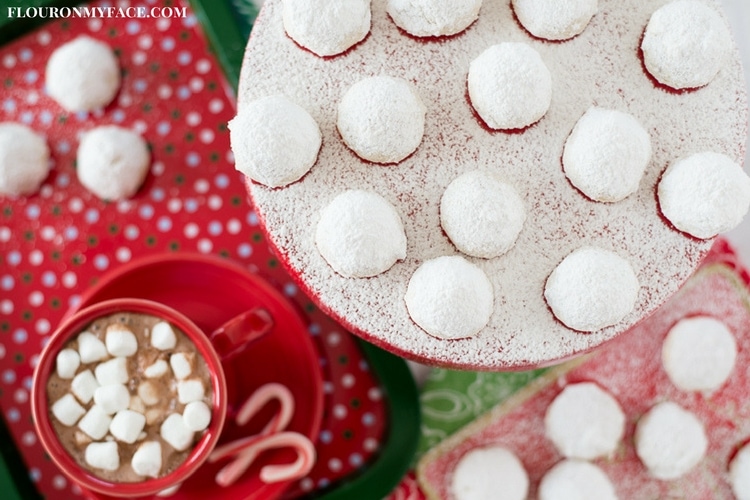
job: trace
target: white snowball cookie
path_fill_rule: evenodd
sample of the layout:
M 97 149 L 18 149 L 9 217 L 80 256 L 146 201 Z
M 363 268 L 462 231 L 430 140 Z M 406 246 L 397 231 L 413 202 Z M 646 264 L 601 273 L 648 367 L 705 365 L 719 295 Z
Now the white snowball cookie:
M 332 56 L 342 53 L 365 38 L 370 31 L 371 21 L 371 15 L 370 0 L 283 0 L 283 23 L 285 31 L 295 42 L 319 56 Z
M 617 500 L 617 495 L 614 486 L 609 478 L 601 468 L 594 464 L 586 461 L 574 459 L 567 459 L 558 463 L 546 472 L 540 481 L 538 495 L 539 500 Z
M 684 391 L 712 391 L 719 388 L 729 377 L 734 369 L 737 353 L 737 347 L 735 336 L 721 320 L 707 316 L 697 316 L 681 320 L 670 329 L 662 345 L 662 364 L 669 378 L 675 386 Z
M 419 37 L 450 36 L 462 32 L 477 20 L 483 0 L 388 0 L 387 11 L 394 23 L 409 34 Z
M 440 217 L 442 227 L 455 246 L 462 252 L 471 256 L 490 259 L 506 253 L 514 244 L 523 227 L 526 217 L 526 212 L 523 201 L 514 188 L 490 173 L 479 171 L 472 171 L 461 175 L 450 183 L 441 198 Z
M 729 477 L 731 486 L 734 494 L 738 500 L 750 500 L 750 442 L 741 447 L 732 459 L 729 466 Z
M 648 133 L 632 115 L 620 111 L 591 106 L 578 121 L 566 141 L 562 160 L 565 173 L 571 183 L 590 199 L 601 202 L 617 202 L 637 191 L 639 184 L 651 157 L 651 141 Z
M 732 49 L 732 39 L 729 28 L 717 11 L 700 0 L 677 0 L 664 5 L 652 14 L 645 31 L 641 45 L 646 69 L 660 83 L 676 89 L 697 88 L 706 85 L 712 81 L 727 61 Z
M 588 460 L 611 455 L 615 452 L 624 434 L 625 428 L 625 416 L 617 400 L 609 393 L 596 384 L 589 381 L 567 385 L 555 398 L 547 408 L 544 421 L 546 435 L 562 455 L 569 458 L 575 458 Z
M 421 143 L 424 132 L 426 108 L 413 86 L 404 79 L 386 76 L 377 76 L 363 79 L 351 86 L 345 93 L 338 106 L 337 127 L 345 144 L 361 158 L 370 162 L 386 164 L 399 162 L 414 152 Z
M 598 10 L 598 0 L 569 0 L 561 1 L 539 0 L 512 0 L 513 11 L 523 27 L 536 37 L 549 40 L 567 40 L 581 33 L 586 27 Z
M 634 439 L 637 455 L 653 477 L 664 480 L 678 479 L 695 467 L 704 457 L 708 446 L 708 442 L 702 422 L 693 414 L 673 402 L 665 401 L 654 406 L 637 422 Z
M 487 126 L 496 130 L 522 129 L 538 121 L 546 114 L 551 102 L 552 91 L 551 74 L 537 51 L 525 43 L 505 42 L 489 47 L 471 62 L 468 74 L 468 91 L 472 106 Z
M 476 448 L 466 453 L 458 462 L 452 474 L 450 489 L 456 500 L 484 500 L 488 499 L 499 500 L 525 500 L 528 494 L 529 484 L 528 475 L 522 463 L 512 451 L 500 446 L 489 446 L 482 448 Z
M 494 308 L 494 294 L 492 285 L 482 269 L 460 256 L 443 256 L 421 263 L 410 279 L 405 296 L 405 300 L 409 315 L 415 323 L 432 336 L 443 339 L 454 339 L 471 337 L 477 334 L 488 322 Z
M 119 64 L 111 48 L 105 43 L 87 36 L 81 36 L 58 47 L 48 59 L 45 71 L 45 84 L 47 93 L 65 109 L 72 112 L 89 111 L 104 107 L 112 101 L 120 88 L 121 80 Z
M 99 126 L 85 133 L 80 141 L 77 153 L 77 175 L 80 182 L 89 190 L 100 198 L 107 200 L 118 200 L 128 198 L 135 194 L 145 179 L 150 167 L 150 153 L 146 141 L 138 134 L 130 130 L 116 126 Z
M 725 232 L 738 226 L 750 208 L 750 177 L 743 171 L 742 167 L 723 154 L 711 152 L 705 152 L 692 155 L 672 163 L 663 174 L 658 186 L 658 196 L 661 212 L 677 229 L 701 239 L 711 238 L 720 233 Z
M 254 181 L 272 188 L 283 187 L 298 180 L 306 174 L 316 162 L 322 142 L 322 137 L 318 124 L 306 110 L 280 94 L 255 100 L 240 108 L 237 115 L 228 124 L 231 146 L 234 156 L 236 169 Z
M 44 138 L 25 125 L 11 122 L 0 123 L 0 195 L 19 196 L 29 195 L 36 192 L 48 175 L 50 168 L 49 148 Z
M 592 332 L 616 324 L 632 311 L 636 302 L 640 286 L 638 279 L 631 265 L 627 260 L 613 252 L 596 247 L 586 246 L 574 251 L 564 258 L 547 279 L 544 292 L 545 299 L 556 318 L 571 329 L 586 332 Z
M 315 243 L 321 255 L 336 272 L 345 277 L 360 278 L 375 276 L 389 270 L 397 260 L 405 259 L 407 242 L 401 218 L 391 203 L 378 194 L 361 190 L 349 190 L 338 195 L 321 211 L 315 234 Z

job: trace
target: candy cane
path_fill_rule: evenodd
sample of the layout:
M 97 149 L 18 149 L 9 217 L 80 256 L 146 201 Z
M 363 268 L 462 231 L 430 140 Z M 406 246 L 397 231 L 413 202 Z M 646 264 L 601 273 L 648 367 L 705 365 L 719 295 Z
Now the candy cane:
M 295 405 L 293 396 L 289 390 L 283 385 L 276 383 L 268 383 L 256 390 L 240 408 L 235 418 L 236 423 L 241 426 L 246 424 L 264 405 L 272 399 L 277 399 L 281 406 L 280 410 L 275 416 L 264 428 L 260 434 L 267 434 L 281 431 L 286 428 L 293 414 Z
M 242 451 L 237 454 L 237 458 L 220 470 L 216 476 L 216 482 L 222 486 L 228 486 L 239 478 L 262 451 L 275 448 L 290 447 L 296 451 L 297 459 L 292 464 L 268 465 L 263 467 L 260 472 L 260 479 L 266 483 L 296 480 L 305 476 L 312 468 L 315 462 L 316 454 L 314 446 L 308 438 L 296 432 L 282 432 L 266 436 L 246 446 Z

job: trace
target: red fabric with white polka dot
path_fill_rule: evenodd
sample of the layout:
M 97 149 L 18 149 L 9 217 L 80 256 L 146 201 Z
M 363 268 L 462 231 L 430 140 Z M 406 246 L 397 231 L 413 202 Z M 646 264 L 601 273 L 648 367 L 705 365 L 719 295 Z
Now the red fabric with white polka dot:
M 103 274 L 139 256 L 180 251 L 221 255 L 269 280 L 304 312 L 320 356 L 325 384 L 325 414 L 316 446 L 320 458 L 311 474 L 291 487 L 288 496 L 326 486 L 366 465 L 379 448 L 386 424 L 386 410 L 376 375 L 372 372 L 352 336 L 316 309 L 296 287 L 269 250 L 252 207 L 247 203 L 242 176 L 234 170 L 226 123 L 235 113 L 233 97 L 192 13 L 187 18 L 131 19 L 57 19 L 0 49 L 0 120 L 21 122 L 46 137 L 53 158 L 51 174 L 37 194 L 21 199 L 0 198 L 0 407 L 39 491 L 49 498 L 62 499 L 80 495 L 80 490 L 69 483 L 46 457 L 33 429 L 28 401 L 33 367 L 43 344 L 70 305 Z M 101 111 L 90 113 L 67 113 L 44 92 L 44 66 L 53 49 L 83 33 L 106 42 L 115 50 L 123 70 L 123 84 L 114 102 Z M 75 176 L 75 155 L 80 133 L 102 124 L 117 124 L 140 132 L 152 148 L 152 168 L 143 186 L 133 199 L 106 204 L 85 190 Z M 124 4 L 147 7 L 157 2 L 132 2 Z

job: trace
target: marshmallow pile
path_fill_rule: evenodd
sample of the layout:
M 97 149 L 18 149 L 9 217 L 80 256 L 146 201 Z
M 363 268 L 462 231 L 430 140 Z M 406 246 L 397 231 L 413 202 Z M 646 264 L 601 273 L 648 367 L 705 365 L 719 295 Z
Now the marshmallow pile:
M 57 422 L 65 427 L 75 427 L 73 443 L 83 452 L 83 460 L 92 470 L 117 471 L 128 464 L 140 478 L 157 477 L 165 473 L 163 460 L 175 451 L 182 452 L 191 448 L 198 433 L 206 429 L 211 420 L 210 396 L 207 377 L 200 377 L 198 366 L 205 361 L 193 350 L 183 351 L 184 340 L 178 347 L 178 337 L 187 339 L 182 333 L 177 333 L 169 323 L 161 321 L 143 329 L 141 339 L 130 328 L 113 317 L 98 333 L 88 330 L 82 332 L 58 353 L 56 359 L 56 377 L 51 376 L 47 394 L 53 382 L 64 385 L 68 391 L 51 403 L 51 412 Z M 62 430 L 56 425 L 59 436 Z

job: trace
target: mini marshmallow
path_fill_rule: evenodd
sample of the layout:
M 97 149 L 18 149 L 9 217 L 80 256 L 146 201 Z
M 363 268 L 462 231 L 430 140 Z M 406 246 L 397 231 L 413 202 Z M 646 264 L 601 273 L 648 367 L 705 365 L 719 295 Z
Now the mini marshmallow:
M 192 444 L 193 438 L 193 432 L 186 426 L 183 418 L 181 414 L 172 413 L 165 419 L 160 428 L 160 434 L 163 440 L 165 441 L 178 451 L 184 451 Z
M 88 435 L 95 440 L 101 439 L 107 434 L 112 418 L 99 406 L 94 404 L 83 417 L 78 424 L 79 428 Z
M 157 378 L 162 376 L 167 373 L 169 366 L 165 360 L 157 360 L 156 362 L 149 366 L 144 369 L 144 375 L 148 378 Z
M 63 349 L 58 354 L 56 358 L 56 369 L 59 377 L 65 379 L 71 379 L 74 377 L 77 370 L 80 365 L 80 358 L 78 352 L 72 349 Z
M 114 356 L 121 356 L 125 357 L 133 355 L 137 351 L 138 345 L 137 339 L 133 332 L 123 325 L 117 323 L 107 326 L 105 340 L 107 351 Z
M 119 456 L 117 443 L 113 442 L 106 442 L 102 443 L 92 443 L 87 446 L 85 452 L 85 459 L 87 464 L 94 468 L 112 471 L 119 469 Z
M 204 396 L 204 386 L 200 379 L 191 379 L 189 380 L 183 380 L 177 383 L 178 397 L 178 401 L 183 404 L 201 400 Z
M 170 324 L 166 322 L 162 321 L 157 323 L 152 327 L 151 336 L 151 345 L 156 348 L 162 350 L 166 350 L 173 349 L 176 345 L 176 336 Z
M 87 445 L 92 442 L 92 440 L 88 435 L 83 432 L 77 430 L 74 434 L 74 438 L 77 445 L 81 447 Z
M 146 413 L 145 405 L 140 397 L 136 395 L 132 395 L 130 399 L 129 406 L 128 404 L 128 409 L 141 413 Z
M 81 416 L 86 413 L 85 409 L 78 403 L 72 394 L 66 394 L 54 403 L 51 408 L 53 414 L 64 426 L 71 426 L 75 424 Z
M 82 403 L 86 404 L 90 402 L 96 389 L 100 386 L 91 370 L 87 369 L 74 377 L 71 383 L 71 391 L 78 399 Z
M 106 413 L 111 415 L 127 408 L 130 402 L 130 394 L 128 389 L 125 385 L 119 384 L 113 384 L 111 385 L 101 386 L 96 389 L 93 396 L 95 404 L 101 407 Z
M 105 359 L 108 356 L 105 344 L 95 335 L 89 332 L 83 332 L 77 337 L 78 349 L 81 362 L 85 364 Z
M 154 408 L 145 411 L 146 422 L 148 425 L 152 425 L 158 422 L 162 417 L 164 413 L 162 410 Z
M 183 419 L 187 428 L 193 431 L 202 431 L 207 428 L 211 420 L 211 410 L 203 401 L 193 401 L 186 405 L 183 411 Z
M 192 372 L 192 368 L 191 359 L 184 353 L 176 353 L 171 356 L 169 361 L 173 372 L 176 378 L 180 379 L 184 379 L 188 377 Z
M 123 357 L 117 357 L 100 364 L 95 368 L 95 376 L 99 384 L 103 386 L 113 384 L 125 384 L 128 380 L 127 359 Z
M 146 381 L 141 383 L 138 388 L 138 395 L 141 399 L 146 405 L 153 405 L 159 402 L 160 398 L 159 392 L 156 386 L 150 382 Z
M 125 409 L 118 412 L 112 420 L 109 426 L 110 433 L 118 440 L 130 444 L 134 443 L 137 439 L 144 427 L 146 420 L 143 414 L 130 410 Z
M 162 464 L 162 455 L 161 446 L 158 441 L 148 441 L 141 444 L 134 454 L 131 461 L 131 465 L 135 473 L 141 476 L 158 477 Z

